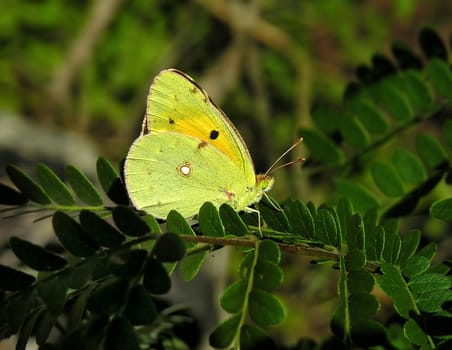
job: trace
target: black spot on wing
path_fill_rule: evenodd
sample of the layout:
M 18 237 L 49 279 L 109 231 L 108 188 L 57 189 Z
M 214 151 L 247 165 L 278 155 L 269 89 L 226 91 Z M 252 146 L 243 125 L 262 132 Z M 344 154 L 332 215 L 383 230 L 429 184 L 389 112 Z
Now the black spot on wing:
M 214 140 L 218 138 L 219 134 L 220 133 L 216 130 L 212 130 L 210 133 L 209 138 L 212 140 Z
M 169 124 L 174 125 L 172 124 L 176 124 L 175 123 L 174 119 L 170 118 L 168 120 Z

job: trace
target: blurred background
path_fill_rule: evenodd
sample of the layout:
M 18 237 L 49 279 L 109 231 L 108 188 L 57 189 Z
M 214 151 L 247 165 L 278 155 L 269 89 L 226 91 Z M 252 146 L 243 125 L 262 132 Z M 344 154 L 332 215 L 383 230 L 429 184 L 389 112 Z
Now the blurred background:
M 446 41 L 451 35 L 452 2 L 447 0 L 428 2 L 420 0 L 250 0 L 246 1 L 234 0 L 134 0 L 0 0 L 0 177 L 5 178 L 4 166 L 8 163 L 31 169 L 39 162 L 44 162 L 61 174 L 67 164 L 77 165 L 94 179 L 96 158 L 103 155 L 116 164 L 125 156 L 132 141 L 137 137 L 144 113 L 148 88 L 155 74 L 166 68 L 175 67 L 191 75 L 223 109 L 241 132 L 249 147 L 258 171 L 264 171 L 278 155 L 289 147 L 297 137 L 297 128 L 311 125 L 309 110 L 316 104 L 338 104 L 347 83 L 353 80 L 357 65 L 369 63 L 374 52 L 389 54 L 391 42 L 402 41 L 415 48 L 419 30 L 425 26 L 433 27 Z M 290 312 L 284 328 L 273 330 L 288 344 L 305 335 L 319 340 L 329 333 L 328 316 L 335 307 L 335 287 L 325 282 L 335 276 L 329 267 L 311 269 L 305 258 L 287 256 L 286 284 L 281 292 L 289 309 L 298 308 L 301 312 Z M 322 203 L 327 198 L 314 198 L 308 180 L 294 167 L 277 173 L 273 196 L 279 200 L 291 197 Z M 0 229 L 0 243 L 5 249 L 7 236 L 15 234 L 42 244 L 53 235 L 46 225 L 40 229 L 28 219 L 28 226 L 6 223 Z M 0 255 L 1 263 L 10 263 L 8 252 Z M 299 148 L 292 158 L 304 154 Z

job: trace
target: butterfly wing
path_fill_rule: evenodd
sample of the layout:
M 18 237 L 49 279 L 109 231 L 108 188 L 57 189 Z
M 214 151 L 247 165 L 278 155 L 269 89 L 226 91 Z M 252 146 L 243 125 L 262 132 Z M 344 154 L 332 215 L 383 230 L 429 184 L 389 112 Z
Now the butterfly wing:
M 163 70 L 154 80 L 148 96 L 147 111 L 143 124 L 142 134 L 152 133 L 169 132 L 192 136 L 201 140 L 206 144 L 212 145 L 220 151 L 235 164 L 238 168 L 242 169 L 243 176 L 249 181 L 255 178 L 254 166 L 248 150 L 241 136 L 226 115 L 211 100 L 205 91 L 191 78 L 177 69 Z
M 158 218 L 165 218 L 170 210 L 175 209 L 187 218 L 193 217 L 204 202 L 209 201 L 218 207 L 223 203 L 229 202 L 237 211 L 242 210 L 253 201 L 256 196 L 254 181 L 250 182 L 243 177 L 243 170 L 226 155 L 214 146 L 199 138 L 174 132 L 162 132 L 145 135 L 137 139 L 130 148 L 124 167 L 125 171 L 125 179 L 129 195 L 135 207 L 148 212 Z

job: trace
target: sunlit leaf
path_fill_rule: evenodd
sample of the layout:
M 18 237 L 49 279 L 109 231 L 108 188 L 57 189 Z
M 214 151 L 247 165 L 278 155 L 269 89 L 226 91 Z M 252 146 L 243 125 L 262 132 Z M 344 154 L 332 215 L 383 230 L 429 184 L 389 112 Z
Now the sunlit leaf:
M 68 166 L 66 169 L 66 176 L 72 188 L 78 197 L 85 203 L 89 205 L 96 206 L 102 206 L 103 202 L 99 194 L 96 189 L 92 183 L 80 170 L 73 166 Z
M 50 204 L 51 200 L 50 198 L 40 185 L 37 184 L 31 177 L 26 174 L 20 169 L 12 165 L 8 165 L 6 168 L 6 171 L 11 180 L 14 184 L 26 197 L 35 202 L 41 204 Z
M 217 209 L 212 203 L 206 201 L 201 207 L 199 211 L 199 220 L 200 230 L 204 235 L 209 236 L 218 237 L 222 237 L 225 235 L 225 231 Z
M 249 312 L 250 316 L 255 323 L 262 326 L 273 325 L 277 324 L 283 321 L 285 317 L 286 313 L 285 309 L 279 300 L 270 293 L 266 291 L 259 289 L 254 289 L 249 296 Z
M 70 206 L 75 205 L 75 199 L 72 194 L 67 187 L 63 182 L 50 168 L 43 164 L 38 164 L 36 168 L 36 173 L 39 181 L 42 186 L 50 197 L 58 204 Z

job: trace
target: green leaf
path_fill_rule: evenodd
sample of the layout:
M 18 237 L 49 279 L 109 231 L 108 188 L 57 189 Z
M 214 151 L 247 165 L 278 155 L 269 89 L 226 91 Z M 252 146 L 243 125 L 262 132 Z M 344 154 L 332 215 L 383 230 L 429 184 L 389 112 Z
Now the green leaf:
M 240 334 L 240 350 L 255 350 L 259 349 L 272 350 L 276 350 L 276 346 L 272 338 L 261 328 L 254 325 L 248 325 L 246 324 L 241 327 Z
M 348 249 L 351 250 L 355 249 L 362 250 L 364 247 L 364 225 L 361 217 L 359 214 L 355 214 L 350 218 L 348 228 L 346 234 Z
M 368 210 L 364 213 L 363 220 L 364 226 L 364 230 L 366 234 L 376 227 L 377 226 L 378 214 L 377 207 L 376 209 L 375 207 Z M 345 228 L 348 226 L 344 226 L 344 230 L 345 232 Z
M 168 292 L 171 286 L 171 281 L 166 270 L 160 262 L 155 259 L 148 259 L 143 276 L 143 285 L 150 293 L 155 294 L 164 294 Z
M 333 216 L 328 210 L 324 209 L 319 209 L 318 214 L 315 219 L 316 231 L 317 232 L 316 239 L 323 243 L 330 245 L 337 248 L 338 238 L 338 234 L 336 224 Z
M 433 169 L 438 167 L 447 162 L 447 154 L 442 146 L 436 139 L 429 135 L 425 134 L 417 134 L 415 141 L 416 150 L 419 155 L 427 166 Z
M 283 272 L 279 266 L 274 263 L 267 260 L 262 260 L 257 263 L 254 270 L 254 278 L 253 287 L 268 290 L 275 288 L 281 285 L 284 277 Z
M 426 257 L 428 259 L 431 261 L 435 256 L 437 252 L 438 248 L 436 243 L 432 242 L 428 243 L 417 252 L 417 255 Z
M 341 306 L 337 307 L 334 313 L 330 322 L 330 327 L 333 333 L 336 337 L 340 339 L 344 339 L 345 337 L 345 308 L 343 305 L 339 305 Z M 346 322 L 349 323 L 349 321 Z
M 117 246 L 121 244 L 126 238 L 107 222 L 94 213 L 90 211 L 86 210 L 81 210 L 79 217 L 82 228 L 84 229 L 95 242 L 101 246 L 109 248 Z
M 448 98 L 452 98 L 452 74 L 449 66 L 446 61 L 437 58 L 433 58 L 427 62 L 426 69 L 426 74 L 428 78 L 439 95 Z
M 445 198 L 447 199 L 442 199 L 437 201 L 432 204 L 430 208 L 430 212 L 431 216 L 437 219 L 438 219 L 446 221 L 452 221 L 452 198 Z
M 41 312 L 42 316 L 41 316 L 37 325 L 36 324 L 35 335 L 36 341 L 38 345 L 43 345 L 47 340 L 56 322 L 57 317 L 48 312 Z
M 435 290 L 420 294 L 417 300 L 417 304 L 420 310 L 424 312 L 431 313 L 437 313 L 441 312 L 447 303 L 452 301 L 452 290 Z
M 342 178 L 340 179 L 336 179 L 336 184 L 337 190 L 340 195 L 349 199 L 357 211 L 363 213 L 369 209 L 380 206 L 379 202 L 373 194 L 363 186 L 359 184 L 355 181 Z
M 369 348 L 380 345 L 384 345 L 386 341 L 386 330 L 384 326 L 380 323 L 374 320 L 362 319 L 353 323 L 351 329 L 351 338 L 354 344 L 358 345 L 365 348 Z
M 259 252 L 258 261 L 267 260 L 276 264 L 280 262 L 281 257 L 281 253 L 279 248 L 277 244 L 273 241 L 269 239 L 266 239 L 259 243 Z
M 13 236 L 10 240 L 10 247 L 14 254 L 24 263 L 33 269 L 39 271 L 51 271 L 58 270 L 62 268 L 67 264 L 66 260 L 59 256 L 41 247 L 29 242 Z
M 397 233 L 398 229 L 398 221 L 393 219 L 388 220 L 384 223 L 385 233 L 384 248 L 382 253 L 383 259 L 387 262 L 395 264 L 398 260 L 399 255 L 400 251 L 401 242 L 400 238 Z
M 403 269 L 404 265 L 407 261 L 416 251 L 420 242 L 421 234 L 420 230 L 415 229 L 411 229 L 408 233 L 404 239 L 402 240 L 401 245 L 398 263 Z
M 348 198 L 344 197 L 340 197 L 340 198 L 337 205 L 337 211 L 338 221 L 340 225 L 338 232 L 339 241 L 338 242 L 338 246 L 342 244 L 342 238 L 347 230 L 348 224 L 351 217 L 353 213 L 353 208 L 352 204 Z
M 232 342 L 237 332 L 237 330 L 240 324 L 241 314 L 237 314 L 229 318 L 224 321 L 218 326 L 215 329 L 209 336 L 209 343 L 212 347 L 217 348 L 225 348 L 229 346 Z
M 26 196 L 14 189 L 2 183 L 0 183 L 0 204 L 7 205 L 21 205 L 25 204 L 28 200 L 27 196 Z
M 56 316 L 62 313 L 66 302 L 66 297 L 67 287 L 60 278 L 54 278 L 44 282 L 38 284 L 38 291 L 39 295 L 46 305 L 48 310 L 51 314 Z
M 53 228 L 57 237 L 65 249 L 75 256 L 86 257 L 93 255 L 96 251 L 98 247 L 89 238 L 87 234 L 79 224 L 65 213 L 58 211 L 53 215 L 52 222 Z
M 388 123 L 386 119 L 381 111 L 377 109 L 373 103 L 367 99 L 361 98 L 356 98 L 352 101 L 348 101 L 348 106 L 353 113 L 357 116 L 365 128 L 371 133 L 377 134 L 381 134 L 385 132 L 388 127 Z
M 369 144 L 370 140 L 369 141 L 369 136 L 366 130 L 357 118 L 350 116 L 345 116 L 341 121 L 340 127 L 342 134 L 344 138 L 350 146 L 355 147 L 365 147 Z
M 404 333 L 407 339 L 413 344 L 420 346 L 426 344 L 428 340 L 426 335 L 416 322 L 416 321 L 412 319 L 408 319 L 410 320 L 407 320 L 404 326 Z
M 129 203 L 127 192 L 123 183 L 116 171 L 111 164 L 106 158 L 100 157 L 97 161 L 96 166 L 98 179 L 104 191 L 107 195 L 113 202 L 117 204 L 128 205 Z
M 311 111 L 311 117 L 313 122 L 317 127 L 318 129 L 327 134 L 337 131 L 339 126 L 339 118 L 336 118 L 337 114 L 338 114 L 337 110 L 329 107 L 324 104 L 320 104 L 315 106 Z
M 182 259 L 179 264 L 179 269 L 181 276 L 184 281 L 191 281 L 198 274 L 203 263 L 209 251 L 202 251 L 192 255 L 185 255 Z M 167 219 L 167 231 L 172 233 L 179 234 L 183 234 L 188 235 L 195 236 L 195 233 L 192 228 L 183 217 L 177 211 L 173 210 L 169 212 Z M 187 249 L 191 248 L 196 247 L 196 243 L 185 242 L 185 246 Z
M 144 325 L 150 323 L 157 318 L 158 312 L 151 296 L 145 288 L 141 285 L 135 285 L 130 291 L 128 296 L 128 300 L 125 308 L 124 315 L 133 325 Z
M 248 229 L 246 225 L 243 221 L 238 214 L 229 204 L 225 203 L 226 204 L 221 205 L 219 211 L 226 233 L 237 236 L 244 236 L 248 234 Z
M 248 308 L 249 314 L 252 320 L 258 325 L 262 326 L 275 325 L 283 321 L 285 317 L 286 313 L 285 309 L 278 299 L 268 292 L 260 289 L 253 289 L 249 295 L 249 304 Z
M 410 70 L 403 73 L 403 76 L 406 84 L 405 86 L 405 90 L 408 95 L 410 99 L 411 104 L 413 105 L 415 110 L 426 111 L 430 109 L 433 103 L 433 96 L 426 83 L 423 79 L 420 73 L 413 70 Z
M 439 290 L 449 289 L 452 285 L 452 281 L 448 277 L 441 274 L 435 273 L 424 273 L 416 276 L 415 278 L 411 279 L 409 285 L 411 290 L 419 294 L 431 292 Z
M 373 178 L 376 184 L 382 192 L 386 195 L 390 197 L 400 197 L 405 193 L 403 184 L 400 179 L 392 168 L 387 164 L 378 160 L 372 163 L 371 169 Z
M 20 292 L 11 298 L 6 306 L 6 315 L 7 323 L 10 329 L 15 333 L 16 333 L 29 314 L 30 310 L 31 304 L 35 297 L 34 288 L 30 288 Z
M 382 226 L 377 226 L 370 230 L 365 230 L 365 235 L 366 255 L 368 260 L 380 261 L 383 250 L 385 243 L 385 232 Z
M 113 209 L 112 214 L 115 224 L 121 232 L 128 236 L 137 237 L 142 236 L 149 233 L 150 229 L 146 223 L 136 212 L 129 208 L 124 206 L 118 206 Z
M 353 249 L 349 248 L 349 249 L 346 256 L 344 261 L 345 263 L 345 267 L 348 272 L 357 271 L 361 271 L 365 264 L 366 260 L 364 255 L 362 251 L 358 249 Z
M 402 276 L 400 270 L 396 267 L 388 263 L 385 263 L 380 267 L 384 274 L 378 279 L 378 283 L 383 290 L 388 295 L 393 298 L 395 310 L 403 317 L 407 319 L 411 316 L 409 316 L 410 311 L 415 311 L 416 309 L 412 296 L 405 281 Z
M 348 280 L 348 287 L 351 293 L 364 293 L 362 292 L 370 293 L 374 287 L 375 281 L 373 275 L 367 271 L 363 269 L 359 270 L 349 271 L 347 278 Z
M 384 80 L 380 89 L 378 98 L 380 103 L 383 104 L 384 108 L 395 120 L 403 122 L 408 120 L 412 118 L 414 113 L 408 100 L 406 96 L 402 93 L 400 89 L 386 79 Z
M 168 214 L 167 219 L 167 231 L 171 233 L 182 235 L 188 235 L 195 236 L 195 233 L 192 228 L 181 214 L 175 210 L 171 210 Z M 191 246 L 194 246 L 194 244 L 190 243 Z
M 124 280 L 131 280 L 135 278 L 142 273 L 142 270 L 147 257 L 148 257 L 148 252 L 143 249 L 135 249 L 133 250 L 123 250 L 116 253 L 112 254 L 108 262 L 108 266 L 111 272 L 117 276 Z
M 71 206 L 75 205 L 76 201 L 72 194 L 67 187 L 63 182 L 50 168 L 43 164 L 38 164 L 36 168 L 37 176 L 40 183 L 50 197 L 57 203 L 62 205 Z
M 80 170 L 73 166 L 68 166 L 66 169 L 66 176 L 72 188 L 78 197 L 85 203 L 92 206 L 101 206 L 103 203 L 102 199 L 96 189 L 92 183 Z
M 87 307 L 90 311 L 98 315 L 103 316 L 109 316 L 119 311 L 123 306 L 127 293 L 128 286 L 125 282 L 119 279 L 115 279 L 105 283 L 104 283 L 93 291 L 88 300 Z
M 32 201 L 44 205 L 52 203 L 50 198 L 40 185 L 39 185 L 30 177 L 26 174 L 20 169 L 12 165 L 8 165 L 6 168 L 6 171 L 11 180 L 18 189 L 28 198 Z
M 310 239 L 315 236 L 314 220 L 310 211 L 306 205 L 302 201 L 296 200 L 291 202 L 287 208 L 287 216 L 291 227 L 294 233 L 299 235 L 302 237 Z
M 280 211 L 267 205 L 265 203 L 259 206 L 259 210 L 264 220 L 267 224 L 269 228 L 281 232 L 290 232 L 290 227 L 289 222 L 284 212 L 285 211 Z
M 108 329 L 105 341 L 104 348 L 111 350 L 140 350 L 139 343 L 133 327 L 131 323 L 126 319 L 117 315 L 110 323 Z
M 427 176 L 424 168 L 421 162 L 410 152 L 403 149 L 398 149 L 393 153 L 392 160 L 394 166 L 402 179 L 409 183 L 417 184 L 422 182 L 426 180 Z
M 34 277 L 30 275 L 3 265 L 0 265 L 0 290 L 9 291 L 15 291 L 23 289 L 29 286 L 34 283 L 35 279 Z
M 90 279 L 96 266 L 94 261 L 88 261 L 86 260 L 81 263 L 74 266 L 70 269 L 67 269 L 60 274 L 61 278 L 68 287 L 74 289 L 79 289 L 85 286 L 85 285 Z
M 159 261 L 164 262 L 174 262 L 180 260 L 185 254 L 185 244 L 178 234 L 170 233 L 166 233 L 159 237 L 154 247 L 153 252 Z
M 344 156 L 341 150 L 329 139 L 324 135 L 315 130 L 303 128 L 299 131 L 299 135 L 303 138 L 304 143 L 309 151 L 309 157 L 315 160 L 327 163 L 340 163 L 344 160 Z
M 240 280 L 233 283 L 226 288 L 221 297 L 220 302 L 222 308 L 226 311 L 230 313 L 236 313 L 240 311 L 243 305 L 246 295 L 247 289 L 247 285 L 248 281 L 244 280 Z
M 199 213 L 199 220 L 200 230 L 203 234 L 207 236 L 218 237 L 224 237 L 225 233 L 224 227 L 221 221 L 217 208 L 210 202 L 205 202 L 201 207 Z
M 15 349 L 18 350 L 25 350 L 28 340 L 35 328 L 37 322 L 41 312 L 35 311 L 30 315 L 29 315 L 28 319 L 26 319 L 19 332 L 17 341 Z
M 360 320 L 368 318 L 376 313 L 379 309 L 380 305 L 375 296 L 367 292 L 357 292 L 359 293 L 354 293 L 349 296 L 349 305 L 350 315 L 352 319 L 352 323 L 360 323 L 356 320 L 362 321 Z
M 204 261 L 208 254 L 208 251 L 202 251 L 191 255 L 187 255 L 183 257 L 179 264 L 179 269 L 181 277 L 184 281 L 190 281 L 197 276 L 201 268 Z
M 420 32 L 418 40 L 424 54 L 428 59 L 439 58 L 447 61 L 448 55 L 447 49 L 443 41 L 438 33 L 434 30 L 428 27 L 423 27 Z
M 427 270 L 430 266 L 431 261 L 427 258 L 424 256 L 415 255 L 417 256 L 412 256 L 408 258 L 402 270 L 404 275 L 405 276 L 410 279 L 414 278 L 420 274 L 421 274 Z
M 74 329 L 78 327 L 82 321 L 83 317 L 85 313 L 88 300 L 89 296 L 90 296 L 94 286 L 88 286 L 87 288 L 80 292 L 80 294 L 76 297 L 75 301 L 71 302 L 71 306 L 70 311 L 68 317 L 68 329 Z

